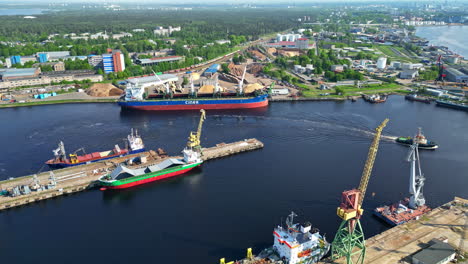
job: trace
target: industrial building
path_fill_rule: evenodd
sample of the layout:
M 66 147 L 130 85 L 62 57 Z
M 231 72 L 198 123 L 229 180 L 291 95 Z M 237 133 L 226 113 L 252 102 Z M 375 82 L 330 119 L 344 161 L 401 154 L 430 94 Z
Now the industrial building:
M 49 72 L 40 74 L 40 68 L 26 68 L 24 69 L 0 69 L 0 75 L 1 79 L 0 84 L 0 88 L 12 88 L 25 86 L 44 85 L 48 85 L 52 83 L 57 83 L 63 81 L 76 81 L 89 80 L 93 82 L 98 82 L 103 81 L 103 76 L 95 74 L 93 71 L 85 70 L 70 71 L 60 72 Z
M 117 50 L 116 50 L 106 54 L 102 54 L 103 61 L 102 59 L 102 62 L 104 71 L 107 75 L 107 73 L 116 72 L 121 72 L 125 70 L 125 66 L 124 57 L 121 51 Z
M 454 248 L 447 243 L 445 243 L 437 239 L 433 239 L 430 243 L 432 244 L 431 246 L 422 250 L 416 254 L 412 256 L 412 264 L 445 264 L 451 262 L 455 258 L 456 252 Z
M 220 65 L 218 64 L 214 64 L 212 65 L 204 71 L 203 76 L 211 77 L 213 75 L 220 69 Z
M 302 37 L 302 35 L 300 34 L 277 34 L 276 38 L 276 42 L 280 42 L 285 41 L 294 42 L 298 39 Z
M 344 66 L 342 65 L 332 65 L 330 69 L 331 71 L 336 72 L 343 72 L 344 70 Z
M 162 62 L 170 62 L 183 60 L 185 58 L 182 56 L 167 56 L 165 57 L 158 57 L 147 59 L 138 59 L 137 58 L 136 63 L 143 66 L 156 65 Z
M 56 71 L 65 71 L 65 63 L 60 61 L 61 62 L 53 62 L 37 63 L 32 66 L 34 67 L 38 67 L 48 65 L 52 66 L 53 70 Z
M 29 61 L 39 62 L 42 63 L 50 61 L 56 61 L 62 59 L 71 59 L 73 60 L 77 58 L 82 59 L 80 56 L 70 56 L 70 52 L 68 51 L 56 51 L 54 52 L 39 52 L 32 56 L 18 56 L 20 55 L 11 56 L 10 59 L 11 65 L 18 64 L 25 65 L 23 64 Z
M 447 80 L 453 82 L 468 83 L 468 68 L 462 68 L 458 69 L 452 68 L 446 68 L 445 71 Z
M 418 75 L 419 77 L 419 71 L 417 70 L 405 70 L 401 72 L 400 73 L 399 77 L 402 79 L 413 79 L 417 77 Z
M 94 67 L 98 67 L 103 65 L 101 65 L 103 61 L 103 56 L 101 55 L 89 55 L 88 58 L 88 63 Z
M 387 58 L 385 57 L 380 57 L 377 61 L 377 69 L 382 70 L 384 70 L 386 67 L 387 62 Z
M 315 48 L 315 41 L 311 44 L 309 44 L 309 39 L 307 38 L 299 38 L 292 41 L 283 41 L 267 43 L 265 45 L 266 47 L 279 48 L 285 48 L 304 49 L 302 50 L 308 49 Z
M 18 69 L 14 68 L 9 68 L 11 69 L 0 69 L 0 80 L 5 81 L 27 78 L 33 78 L 38 77 L 41 72 L 40 68 L 22 68 Z
M 296 40 L 295 44 L 296 48 L 301 49 L 308 49 L 309 47 L 309 39 L 307 38 L 300 38 Z

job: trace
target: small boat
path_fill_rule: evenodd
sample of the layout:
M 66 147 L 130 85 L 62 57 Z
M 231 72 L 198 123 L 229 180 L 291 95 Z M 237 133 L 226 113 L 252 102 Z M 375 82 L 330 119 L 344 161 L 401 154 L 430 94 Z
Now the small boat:
M 406 95 L 405 98 L 406 100 L 413 101 L 423 102 L 424 103 L 429 104 L 431 103 L 430 99 L 429 99 L 425 97 L 418 96 L 417 94 L 413 94 L 409 95 Z
M 114 148 L 115 149 L 99 152 L 95 152 L 88 154 L 85 153 L 84 148 L 80 148 L 67 156 L 65 149 L 64 143 L 60 141 L 57 149 L 53 150 L 54 155 L 55 157 L 45 162 L 51 169 L 57 169 L 81 165 L 113 158 L 126 156 L 127 155 L 139 153 L 145 151 L 145 147 L 143 141 L 139 135 L 137 130 L 132 129 L 130 134 L 127 137 L 126 144 L 127 146 L 122 150 L 117 143 Z M 83 155 L 76 155 L 79 151 L 83 152 Z
M 425 136 L 422 133 L 422 131 L 420 127 L 417 134 L 414 138 L 408 137 L 398 137 L 395 141 L 398 143 L 410 146 L 414 144 L 412 143 L 417 143 L 419 149 L 424 149 L 433 150 L 438 148 L 438 144 L 432 141 L 427 140 Z
M 363 94 L 362 96 L 365 101 L 372 103 L 382 103 L 386 101 L 387 100 L 387 96 L 385 95 L 381 95 L 377 94 L 369 95 Z

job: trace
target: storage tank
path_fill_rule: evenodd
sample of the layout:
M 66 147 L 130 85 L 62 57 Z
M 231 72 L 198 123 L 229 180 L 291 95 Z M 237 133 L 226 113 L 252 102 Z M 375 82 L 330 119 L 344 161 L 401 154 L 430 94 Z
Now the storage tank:
M 382 70 L 386 68 L 387 58 L 385 57 L 380 57 L 377 62 L 377 68 L 380 70 Z

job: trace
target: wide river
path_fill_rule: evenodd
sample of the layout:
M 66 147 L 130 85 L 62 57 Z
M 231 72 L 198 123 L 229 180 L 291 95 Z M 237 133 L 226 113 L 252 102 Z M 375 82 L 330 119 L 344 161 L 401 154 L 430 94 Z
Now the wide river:
M 408 194 L 409 165 L 406 159 L 408 148 L 394 143 L 393 137 L 414 135 L 418 127 L 422 127 L 427 137 L 439 143 L 441 147 L 435 151 L 421 151 L 422 170 L 427 178 L 424 193 L 429 206 L 435 207 L 452 200 L 454 196 L 468 197 L 468 113 L 405 100 L 400 96 L 392 96 L 384 104 L 370 104 L 360 100 L 356 102 L 319 102 L 275 103 L 263 110 L 219 112 L 209 111 L 203 130 L 202 143 L 207 146 L 254 137 L 265 143 L 265 149 L 207 162 L 199 169 L 187 175 L 119 191 L 101 191 L 97 189 L 0 212 L 0 255 L 4 263 L 174 263 L 219 263 L 219 258 L 226 257 L 229 261 L 243 257 L 247 248 L 252 247 L 256 253 L 273 243 L 272 231 L 292 210 L 298 214 L 300 221 L 309 221 L 331 241 L 340 222 L 335 213 L 342 191 L 358 186 L 372 136 L 371 131 L 387 117 L 391 119 L 385 129 L 364 204 L 365 214 L 362 221 L 367 237 L 374 235 L 389 228 L 371 215 L 372 208 L 397 201 Z M 84 146 L 88 152 L 110 149 L 118 143 L 123 147 L 122 140 L 132 128 L 138 128 L 149 149 L 163 148 L 174 155 L 183 149 L 188 133 L 197 127 L 199 113 L 156 113 L 122 112 L 116 104 L 71 104 L 0 109 L 2 149 L 0 163 L 0 179 L 34 173 L 40 170 L 44 161 L 50 158 L 58 141 L 63 140 L 69 152 Z
M 467 25 L 463 26 L 444 26 L 422 27 L 416 27 L 416 35 L 423 38 L 427 39 L 432 45 L 438 45 L 447 46 L 450 50 L 467 58 L 468 58 L 468 26 Z

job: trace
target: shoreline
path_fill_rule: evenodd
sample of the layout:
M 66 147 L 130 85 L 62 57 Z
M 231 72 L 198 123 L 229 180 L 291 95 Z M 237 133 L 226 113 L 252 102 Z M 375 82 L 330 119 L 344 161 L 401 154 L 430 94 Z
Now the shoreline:
M 468 59 L 468 48 L 465 52 L 463 49 L 461 53 L 458 49 L 458 51 L 454 51 L 454 47 L 448 47 L 454 45 L 449 42 L 445 41 L 440 41 L 433 39 L 429 39 L 426 37 L 421 36 L 417 34 L 418 28 L 426 29 L 429 28 L 441 28 L 445 27 L 449 28 L 454 27 L 464 27 L 468 28 L 468 25 L 462 24 L 448 24 L 446 25 L 435 25 L 419 26 L 415 26 L 414 36 L 415 34 L 415 36 L 420 38 L 426 40 L 429 45 L 446 47 L 448 50 L 454 54 L 461 56 L 465 59 Z M 462 54 L 465 53 L 467 54 Z
M 16 103 L 12 103 L 0 104 L 0 109 L 5 108 L 13 108 L 21 107 L 40 106 L 47 105 L 62 104 L 66 104 L 87 103 L 115 103 L 118 101 L 114 99 L 70 99 L 68 100 L 56 100 L 44 101 L 34 102 Z

